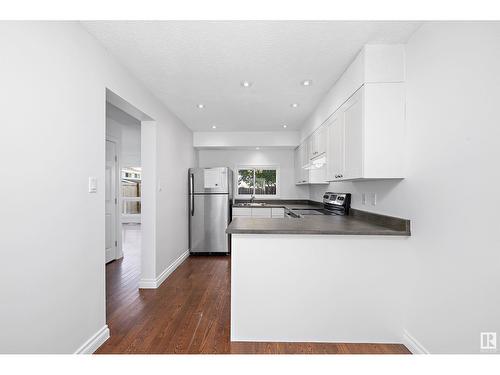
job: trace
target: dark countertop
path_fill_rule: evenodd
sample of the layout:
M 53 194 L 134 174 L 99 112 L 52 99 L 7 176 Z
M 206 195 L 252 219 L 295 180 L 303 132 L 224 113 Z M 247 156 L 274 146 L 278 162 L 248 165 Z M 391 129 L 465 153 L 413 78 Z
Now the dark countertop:
M 234 234 L 308 234 L 331 235 L 373 235 L 396 236 L 410 236 L 410 221 L 408 220 L 351 209 L 350 214 L 346 216 L 324 215 L 309 215 L 298 218 L 260 218 L 240 217 L 234 218 L 226 230 L 227 233 Z M 272 202 L 274 203 L 262 207 L 283 207 L 287 209 L 318 208 L 318 204 L 314 202 L 311 204 L 295 202 L 289 204 L 285 202 L 281 204 Z

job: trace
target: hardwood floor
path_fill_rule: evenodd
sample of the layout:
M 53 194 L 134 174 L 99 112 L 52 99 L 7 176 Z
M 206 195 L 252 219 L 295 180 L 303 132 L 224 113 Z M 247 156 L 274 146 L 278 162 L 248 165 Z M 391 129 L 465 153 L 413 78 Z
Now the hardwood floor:
M 106 265 L 107 295 L 107 321 L 112 334 L 110 338 L 96 353 L 223 353 L 248 354 L 252 353 L 287 354 L 301 353 L 316 354 L 324 353 L 341 354 L 406 354 L 410 353 L 403 345 L 391 344 L 272 343 L 229 342 L 230 320 L 230 256 L 191 256 L 156 290 L 138 290 L 140 258 L 137 254 L 125 252 L 125 258 Z

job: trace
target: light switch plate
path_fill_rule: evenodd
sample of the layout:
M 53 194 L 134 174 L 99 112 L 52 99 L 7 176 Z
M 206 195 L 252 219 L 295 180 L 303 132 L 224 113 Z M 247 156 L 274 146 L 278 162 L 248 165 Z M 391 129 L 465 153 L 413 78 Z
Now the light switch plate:
M 90 176 L 88 180 L 88 192 L 91 193 L 97 193 L 97 179 L 98 178 Z

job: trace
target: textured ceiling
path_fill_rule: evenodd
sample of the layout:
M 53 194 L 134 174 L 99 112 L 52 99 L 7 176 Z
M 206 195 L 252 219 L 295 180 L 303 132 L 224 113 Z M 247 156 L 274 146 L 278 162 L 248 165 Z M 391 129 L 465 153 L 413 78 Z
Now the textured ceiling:
M 212 124 L 218 128 L 214 131 L 260 131 L 283 130 L 283 124 L 287 124 L 287 130 L 297 130 L 357 54 L 365 43 L 404 43 L 419 26 L 417 22 L 273 21 L 89 21 L 82 24 L 93 35 L 125 66 L 151 90 L 172 111 L 189 127 L 196 131 L 212 131 Z M 312 79 L 313 85 L 306 87 L 300 85 L 304 79 Z M 251 88 L 244 88 L 239 84 L 245 80 L 252 82 Z M 299 108 L 291 108 L 290 103 L 299 103 Z M 206 107 L 201 110 L 196 107 L 202 102 Z

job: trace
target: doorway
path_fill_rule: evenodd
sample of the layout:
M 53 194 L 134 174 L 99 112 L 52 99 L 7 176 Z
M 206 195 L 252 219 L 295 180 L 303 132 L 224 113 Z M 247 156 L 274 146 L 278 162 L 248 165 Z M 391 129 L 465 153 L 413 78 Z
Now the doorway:
M 106 157 L 105 200 L 106 234 L 105 263 L 121 259 L 128 254 L 123 251 L 134 247 L 133 251 L 136 255 L 141 250 L 136 246 L 141 242 L 136 240 L 141 233 L 140 227 L 141 223 L 141 194 L 142 190 L 141 153 L 141 121 L 111 103 L 107 101 L 106 106 Z M 135 229 L 136 239 L 132 244 L 126 243 L 130 236 L 126 236 L 131 226 Z M 135 266 L 140 269 L 140 260 Z

